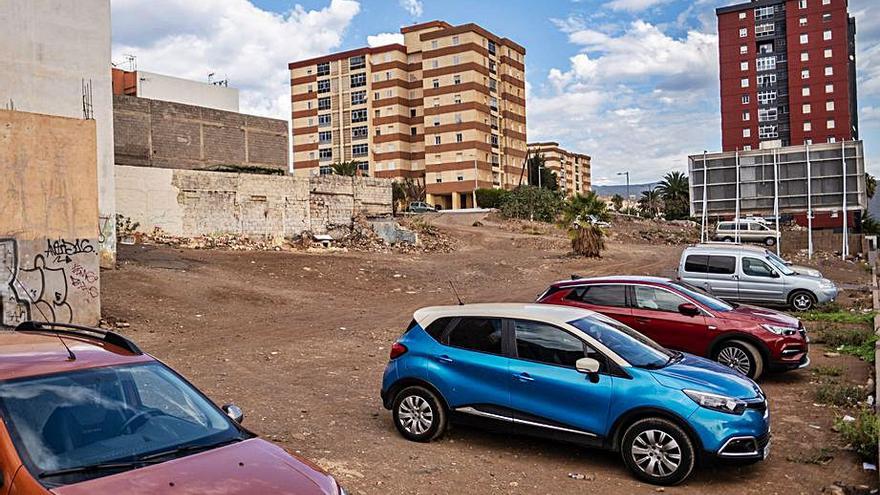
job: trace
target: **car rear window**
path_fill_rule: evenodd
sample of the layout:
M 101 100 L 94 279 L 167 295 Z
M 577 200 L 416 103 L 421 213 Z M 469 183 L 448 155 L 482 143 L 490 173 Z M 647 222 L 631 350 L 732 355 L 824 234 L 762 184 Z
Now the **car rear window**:
M 425 331 L 433 338 L 439 342 L 444 331 L 447 327 L 452 319 L 451 317 L 446 317 L 442 318 L 439 318 L 428 325 Z
M 732 274 L 735 272 L 736 260 L 735 256 L 726 256 L 710 255 L 708 262 L 708 273 L 715 274 Z
M 707 273 L 708 269 L 708 255 L 689 255 L 686 257 L 684 269 L 686 272 L 699 273 Z
M 575 288 L 565 297 L 566 299 L 593 305 L 602 306 L 623 307 L 626 305 L 625 296 L 625 285 L 588 285 L 581 287 Z
M 734 226 L 733 223 L 729 222 L 721 222 L 723 223 L 719 223 L 717 229 L 720 230 L 734 230 Z

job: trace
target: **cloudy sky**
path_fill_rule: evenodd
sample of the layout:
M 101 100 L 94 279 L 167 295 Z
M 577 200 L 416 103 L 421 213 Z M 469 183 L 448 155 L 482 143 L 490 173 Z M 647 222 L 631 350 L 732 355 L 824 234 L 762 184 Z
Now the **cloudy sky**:
M 526 46 L 528 140 L 555 140 L 570 149 L 592 155 L 595 184 L 620 183 L 616 171 L 631 170 L 633 182 L 652 181 L 671 170 L 686 170 L 686 155 L 720 149 L 720 124 L 715 7 L 741 2 L 737 0 L 505 0 L 477 2 L 468 0 L 125 0 L 112 0 L 114 61 L 121 62 L 124 54 L 136 55 L 138 68 L 203 81 L 211 71 L 241 90 L 242 112 L 289 119 L 289 62 L 335 51 L 396 41 L 400 26 L 439 18 L 454 24 L 474 22 Z M 849 0 L 851 14 L 856 15 L 859 74 L 859 115 L 871 172 L 880 172 L 880 0 Z

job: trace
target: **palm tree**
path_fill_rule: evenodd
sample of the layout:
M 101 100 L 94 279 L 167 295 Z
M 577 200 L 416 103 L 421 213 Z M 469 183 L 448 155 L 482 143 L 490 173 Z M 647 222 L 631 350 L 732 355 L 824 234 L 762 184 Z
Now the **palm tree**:
M 869 199 L 873 197 L 875 193 L 877 184 L 876 178 L 867 172 L 865 175 L 866 189 L 866 194 Z
M 656 218 L 659 214 L 663 206 L 663 202 L 659 188 L 652 189 L 642 192 L 642 197 L 639 199 L 638 204 L 639 209 L 642 215 L 651 218 Z
M 357 175 L 358 167 L 358 162 L 352 161 L 344 161 L 342 162 L 337 162 L 332 164 L 331 167 L 334 174 L 344 176 L 353 176 Z
M 609 216 L 607 203 L 603 200 L 592 190 L 584 194 L 577 194 L 567 200 L 563 206 L 560 225 L 567 229 L 571 239 L 572 249 L 575 254 L 590 257 L 599 257 L 601 252 L 604 248 L 604 231 L 592 222 L 593 217 L 598 220 L 608 220 Z
M 667 219 L 677 219 L 686 218 L 689 213 L 689 181 L 687 176 L 683 173 L 679 171 L 674 171 L 666 174 L 663 179 L 658 185 L 656 189 L 663 201 L 665 215 Z
M 623 206 L 624 198 L 619 194 L 614 194 L 611 199 L 611 202 L 615 211 L 621 211 L 621 210 Z

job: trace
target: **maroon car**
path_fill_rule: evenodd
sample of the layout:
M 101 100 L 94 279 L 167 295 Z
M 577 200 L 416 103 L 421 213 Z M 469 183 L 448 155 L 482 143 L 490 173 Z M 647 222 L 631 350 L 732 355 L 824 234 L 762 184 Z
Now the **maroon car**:
M 667 347 L 710 358 L 738 370 L 755 380 L 766 371 L 784 371 L 808 366 L 808 339 L 801 320 L 779 312 L 757 307 L 724 302 L 689 284 L 664 278 L 650 277 L 620 276 L 618 277 L 584 278 L 554 283 L 536 300 L 541 303 L 576 306 L 589 309 L 609 316 L 635 329 Z

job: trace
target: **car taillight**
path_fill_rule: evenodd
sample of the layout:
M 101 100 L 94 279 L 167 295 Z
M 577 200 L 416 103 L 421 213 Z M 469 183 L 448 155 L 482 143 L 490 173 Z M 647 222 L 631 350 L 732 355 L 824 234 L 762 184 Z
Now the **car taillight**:
M 406 346 L 396 341 L 391 347 L 390 354 L 390 359 L 395 359 L 405 354 L 408 350 Z

